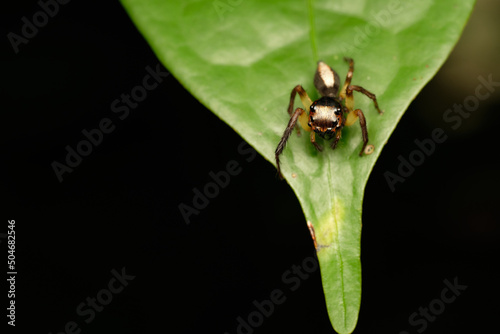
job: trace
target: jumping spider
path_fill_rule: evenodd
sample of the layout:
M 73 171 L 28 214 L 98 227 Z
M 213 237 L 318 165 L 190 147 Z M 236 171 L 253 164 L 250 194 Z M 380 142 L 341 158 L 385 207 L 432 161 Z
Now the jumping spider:
M 354 109 L 354 102 L 353 91 L 361 92 L 372 100 L 379 114 L 383 113 L 379 108 L 375 95 L 362 87 L 355 85 L 351 85 L 351 81 L 354 69 L 354 61 L 350 58 L 343 59 L 350 64 L 343 88 L 339 92 L 340 80 L 338 75 L 332 68 L 322 61 L 318 62 L 318 66 L 314 78 L 314 85 L 322 96 L 313 103 L 301 85 L 297 85 L 292 91 L 288 108 L 288 112 L 291 118 L 287 126 L 275 152 L 278 174 L 281 175 L 279 156 L 283 151 L 286 143 L 295 127 L 299 136 L 300 131 L 297 120 L 305 131 L 311 132 L 310 141 L 318 151 L 322 152 L 322 147 L 316 142 L 315 137 L 316 133 L 326 140 L 334 138 L 330 148 L 335 149 L 340 138 L 343 127 L 352 125 L 359 117 L 363 140 L 363 145 L 359 155 L 362 156 L 368 142 L 368 135 L 365 116 L 360 109 Z M 305 109 L 297 108 L 294 113 L 292 110 L 294 105 L 295 97 L 298 92 Z M 309 115 L 304 111 L 309 109 Z M 344 105 L 341 103 L 344 99 Z

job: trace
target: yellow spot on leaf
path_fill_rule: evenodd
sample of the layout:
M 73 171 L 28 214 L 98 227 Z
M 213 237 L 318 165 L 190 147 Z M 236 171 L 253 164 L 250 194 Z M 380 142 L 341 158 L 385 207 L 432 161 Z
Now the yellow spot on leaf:
M 331 210 L 327 211 L 320 219 L 319 224 L 315 224 L 316 232 L 316 238 L 318 245 L 325 246 L 327 247 L 333 244 L 336 244 L 338 239 L 338 233 L 342 226 L 345 221 L 345 211 L 343 203 L 338 198 L 334 198 L 331 208 Z

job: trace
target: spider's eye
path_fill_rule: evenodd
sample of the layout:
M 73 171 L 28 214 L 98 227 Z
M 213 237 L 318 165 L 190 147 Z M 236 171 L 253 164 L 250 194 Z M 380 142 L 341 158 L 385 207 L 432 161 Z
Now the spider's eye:
M 315 111 L 315 106 L 313 105 L 311 105 L 310 108 L 311 111 Z

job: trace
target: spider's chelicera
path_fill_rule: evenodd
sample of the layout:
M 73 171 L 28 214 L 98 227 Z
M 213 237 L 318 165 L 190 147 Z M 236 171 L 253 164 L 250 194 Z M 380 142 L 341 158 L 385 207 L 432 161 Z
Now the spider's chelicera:
M 349 58 L 344 58 L 349 64 L 349 68 L 343 88 L 339 92 L 340 80 L 338 75 L 332 68 L 322 61 L 318 62 L 318 66 L 314 78 L 314 85 L 322 97 L 313 102 L 311 100 L 301 85 L 297 85 L 292 91 L 288 108 L 288 112 L 290 116 L 290 120 L 287 126 L 275 152 L 275 156 L 279 175 L 281 175 L 279 156 L 283 152 L 286 143 L 295 127 L 300 136 L 300 131 L 297 120 L 304 130 L 311 132 L 310 141 L 318 151 L 322 151 L 322 147 L 316 142 L 315 133 L 325 139 L 332 139 L 331 148 L 335 149 L 341 137 L 341 132 L 344 126 L 351 126 L 359 117 L 363 140 L 363 145 L 359 155 L 362 156 L 368 142 L 368 135 L 366 121 L 363 112 L 359 109 L 354 109 L 354 102 L 353 91 L 361 92 L 372 100 L 379 114 L 383 114 L 379 107 L 375 95 L 362 87 L 351 84 L 354 68 L 354 61 Z M 295 97 L 298 92 L 305 109 L 297 108 L 293 111 Z

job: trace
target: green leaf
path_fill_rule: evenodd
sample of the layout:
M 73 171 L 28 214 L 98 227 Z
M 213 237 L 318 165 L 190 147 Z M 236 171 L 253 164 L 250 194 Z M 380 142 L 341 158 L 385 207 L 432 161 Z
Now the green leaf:
M 443 63 L 457 41 L 474 4 L 474 0 L 350 1 L 305 0 L 283 1 L 253 0 L 187 0 L 183 1 L 159 0 L 122 0 L 123 5 L 158 57 L 174 76 L 200 101 L 228 124 L 268 160 L 274 164 L 274 152 L 289 119 L 286 111 L 291 90 L 296 84 L 302 84 L 313 100 L 319 97 L 312 84 L 317 60 L 324 60 L 344 78 L 348 68 L 342 57 L 347 56 L 356 60 L 352 84 L 362 86 L 376 94 L 384 115 L 378 115 L 369 99 L 355 92 L 356 107 L 363 110 L 367 121 L 370 144 L 376 146 L 373 155 L 357 156 L 362 144 L 361 132 L 358 122 L 344 129 L 337 150 L 328 150 L 328 143 L 318 140 L 326 149 L 319 154 L 310 143 L 307 135 L 291 137 L 281 159 L 284 176 L 297 195 L 307 219 L 315 228 L 322 279 L 328 312 L 334 328 L 338 333 L 352 333 L 357 322 L 361 297 L 360 246 L 362 199 L 368 176 L 390 135 L 412 100 Z

